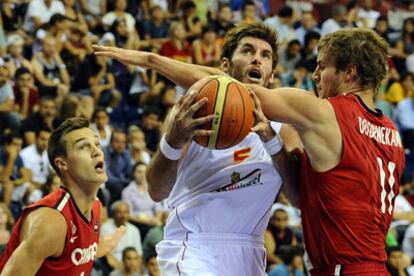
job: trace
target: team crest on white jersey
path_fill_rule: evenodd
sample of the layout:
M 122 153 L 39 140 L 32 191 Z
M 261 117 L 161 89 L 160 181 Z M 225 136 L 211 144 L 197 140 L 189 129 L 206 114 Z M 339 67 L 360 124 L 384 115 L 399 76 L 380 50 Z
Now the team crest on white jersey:
M 234 172 L 231 176 L 231 183 L 227 184 L 220 188 L 214 191 L 217 192 L 231 191 L 234 190 L 244 188 L 260 184 L 263 184 L 260 180 L 262 172 L 261 169 L 255 169 L 242 178 L 241 177 L 240 173 L 236 172 Z

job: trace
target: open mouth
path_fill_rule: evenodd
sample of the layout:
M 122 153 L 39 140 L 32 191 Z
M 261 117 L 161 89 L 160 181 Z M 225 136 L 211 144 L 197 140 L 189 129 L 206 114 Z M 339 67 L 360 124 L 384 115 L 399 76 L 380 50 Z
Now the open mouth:
M 261 72 L 258 70 L 255 69 L 251 70 L 248 74 L 249 78 L 254 81 L 260 81 L 261 77 Z
M 104 163 L 103 161 L 99 161 L 95 166 L 95 171 L 99 173 L 103 173 L 104 171 Z

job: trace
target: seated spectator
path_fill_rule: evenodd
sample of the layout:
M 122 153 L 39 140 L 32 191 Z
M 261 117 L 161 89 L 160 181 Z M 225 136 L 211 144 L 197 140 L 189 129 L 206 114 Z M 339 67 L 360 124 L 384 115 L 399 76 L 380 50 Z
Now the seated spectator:
M 77 6 L 75 6 L 75 0 L 62 0 L 62 2 L 64 6 L 64 15 L 70 20 L 70 24 L 72 28 L 80 30 L 81 32 L 86 34 L 88 31 L 88 27 L 82 13 L 81 12 L 77 10 Z
M 414 54 L 414 18 L 410 17 L 405 19 L 404 19 L 402 27 L 401 36 L 397 40 L 394 47 L 390 48 L 389 52 L 393 57 L 396 67 L 399 72 L 403 72 L 407 71 L 406 60 L 409 55 Z
M 1 202 L 0 205 L 0 251 L 2 251 L 7 244 L 10 238 L 11 231 L 15 223 L 15 221 L 8 207 L 5 203 Z
M 212 22 L 211 24 L 213 24 L 216 33 L 220 41 L 220 45 L 222 45 L 224 41 L 224 37 L 228 30 L 235 26 L 233 22 L 233 14 L 231 8 L 228 4 L 221 4 L 219 8 L 218 13 L 217 19 Z
M 5 142 L 4 147 L 0 148 L 0 180 L 2 192 L 2 200 L 5 204 L 9 205 L 11 201 L 15 186 L 23 185 L 31 180 L 31 171 L 23 167 L 23 161 L 19 155 L 23 142 L 22 138 L 18 134 L 14 133 L 10 133 L 3 138 Z
M 135 164 L 138 162 L 141 162 L 145 164 L 149 164 L 151 157 L 149 153 L 149 150 L 146 148 L 145 135 L 142 130 L 138 127 L 134 125 L 133 125 L 129 127 L 128 132 L 128 140 L 130 153 L 131 157 L 131 161 Z
M 399 102 L 395 110 L 394 115 L 395 121 L 399 128 L 400 133 L 401 131 L 403 142 L 405 147 L 409 149 L 414 149 L 414 93 L 412 93 L 410 97 L 408 97 L 403 100 Z
M 34 85 L 34 80 L 33 76 L 31 72 L 28 68 L 24 67 L 20 67 L 16 72 L 14 78 L 15 85 L 13 87 L 15 99 L 15 108 L 18 113 L 19 111 L 20 118 L 23 120 L 27 118 L 31 114 L 38 112 L 39 108 L 39 104 L 40 98 L 38 89 Z
M 289 41 L 296 40 L 297 36 L 294 27 L 293 29 L 294 17 L 294 10 L 289 6 L 285 5 L 279 10 L 278 14 L 268 18 L 264 21 L 267 25 L 271 26 L 278 31 L 278 42 L 281 48 L 285 48 Z
M 254 2 L 250 0 L 246 0 L 248 1 L 244 1 L 241 8 L 241 13 L 242 17 L 240 22 L 243 23 L 249 24 L 253 23 L 258 20 L 259 20 L 259 18 L 256 13 L 256 7 Z
M 74 117 L 80 117 L 81 113 L 79 99 L 76 95 L 70 94 L 64 98 L 63 102 L 60 109 L 59 115 L 57 119 L 57 124 L 59 125 L 65 121 L 66 119 Z
M 293 72 L 291 71 L 286 72 L 281 74 L 280 78 L 281 76 L 282 85 L 285 86 L 298 88 L 306 90 L 312 93 L 315 93 L 315 89 L 314 84 L 311 78 L 310 71 L 309 73 L 308 67 L 309 65 L 305 62 L 307 61 L 300 60 L 295 66 Z
M 198 38 L 202 31 L 202 26 L 203 26 L 202 22 L 198 16 L 197 15 L 196 7 L 195 3 L 191 0 L 185 0 L 179 3 L 180 7 L 181 13 L 182 14 L 180 22 L 183 24 L 186 36 L 187 42 L 191 43 L 196 39 Z
M 402 276 L 406 275 L 406 276 L 410 275 L 408 272 L 407 267 L 408 267 L 405 263 L 403 253 L 398 245 L 387 249 L 387 269 L 391 276 Z
M 5 132 L 13 130 L 19 130 L 21 122 L 20 121 L 20 115 L 16 112 L 14 102 L 15 98 L 10 80 L 8 68 L 3 65 L 0 65 L 0 128 L 1 134 L 0 132 L 0 137 L 5 134 Z
M 168 211 L 163 211 L 160 217 L 161 221 L 161 225 L 154 226 L 150 229 L 144 239 L 143 244 L 143 253 L 144 261 L 152 257 L 150 256 L 156 256 L 156 245 L 163 239 L 164 231 L 164 227 L 168 218 L 169 214 Z
M 340 30 L 342 28 L 347 27 L 351 25 L 348 19 L 348 12 L 345 6 L 340 4 L 336 4 L 332 9 L 332 13 L 331 17 L 324 21 L 321 27 L 321 36 Z
M 120 201 L 116 201 L 111 205 L 111 209 L 113 218 L 102 224 L 101 231 L 101 237 L 104 238 L 108 235 L 112 233 L 119 227 L 123 225 L 126 227 L 126 232 L 119 242 L 115 249 L 110 253 L 106 257 L 107 261 L 109 265 L 112 269 L 116 269 L 122 271 L 123 267 L 122 262 L 122 255 L 124 250 L 129 247 L 133 247 L 139 255 L 138 258 L 137 264 L 139 276 L 141 272 L 141 263 L 142 249 L 141 236 L 139 230 L 132 224 L 128 222 L 130 217 L 129 208 L 127 203 Z
M 303 11 L 300 17 L 300 26 L 295 30 L 296 32 L 297 38 L 300 42 L 302 46 L 306 46 L 305 39 L 306 41 L 305 36 L 309 33 L 311 32 L 319 34 L 319 38 L 318 39 L 320 38 L 320 30 L 317 25 L 317 23 L 312 13 L 312 11 Z
M 25 35 L 22 26 L 23 21 L 26 11 L 28 2 L 23 1 L 3 0 L 2 3 L 1 8 L 2 26 L 5 33 L 10 34 L 14 34 Z
M 318 32 L 310 31 L 305 35 L 304 40 L 304 47 L 302 48 L 301 55 L 303 60 L 305 60 L 308 65 L 308 69 L 313 73 L 317 66 L 317 57 L 318 51 L 317 47 L 321 36 Z
M 34 0 L 29 2 L 25 18 L 23 27 L 25 31 L 29 34 L 33 34 L 41 25 L 47 23 L 53 15 L 57 13 L 65 14 L 64 7 L 61 1 L 55 0 Z
M 71 27 L 68 32 L 67 37 L 63 44 L 63 48 L 61 53 L 62 59 L 66 65 L 68 71 L 71 75 L 75 75 L 77 71 L 87 55 L 92 52 L 92 44 L 86 32 L 81 29 L 77 27 Z
M 280 258 L 282 250 L 285 247 L 296 245 L 297 241 L 294 233 L 288 226 L 288 215 L 286 211 L 282 209 L 276 209 L 273 213 L 264 237 L 267 256 L 268 265 L 278 264 L 282 263 L 282 259 Z
M 278 209 L 282 209 L 286 211 L 288 215 L 288 227 L 292 228 L 294 230 L 301 231 L 301 214 L 300 209 L 297 208 L 291 205 L 288 199 L 282 191 L 278 196 L 278 200 L 279 201 L 274 204 L 273 204 L 271 212 L 274 213 L 274 211 Z
M 143 132 L 144 132 L 145 136 L 145 140 L 147 147 L 147 148 L 153 152 L 155 152 L 157 148 L 157 146 L 160 140 L 160 131 L 161 123 L 159 120 L 160 114 L 159 116 L 159 111 L 157 108 L 149 106 L 144 110 L 143 119 L 140 127 Z
M 114 10 L 107 13 L 102 17 L 102 21 L 107 30 L 113 24 L 115 20 L 125 20 L 126 25 L 128 33 L 135 31 L 135 18 L 131 14 L 126 11 L 127 5 L 127 1 L 125 0 L 115 0 L 114 5 Z
M 161 274 L 157 260 L 157 259 L 156 255 L 149 256 L 151 257 L 145 259 L 145 266 L 148 272 L 148 276 L 161 276 Z
M 122 255 L 122 260 L 123 264 L 121 270 L 115 270 L 111 272 L 109 276 L 140 276 L 143 274 L 140 274 L 141 268 L 139 267 L 140 261 L 139 263 L 140 257 L 137 251 L 134 247 L 128 247 L 123 250 Z
M 101 147 L 107 147 L 110 143 L 113 128 L 110 124 L 109 119 L 109 115 L 104 108 L 97 108 L 94 112 L 92 117 L 92 121 L 91 128 L 98 134 Z
M 80 6 L 82 11 L 85 16 L 85 19 L 87 23 L 90 30 L 90 31 L 95 32 L 100 31 L 100 28 L 102 28 L 102 18 L 105 13 L 106 15 L 107 1 L 108 0 L 80 0 Z
M 126 134 L 121 130 L 113 130 L 110 141 L 110 145 L 104 148 L 104 152 L 106 167 L 106 171 L 108 175 L 108 180 L 106 183 L 106 188 L 109 190 L 111 198 L 110 199 L 110 203 L 121 199 L 121 195 L 122 191 L 128 184 L 131 176 L 132 170 L 132 166 L 131 157 L 129 152 L 126 148 Z
M 7 37 L 7 53 L 4 58 L 5 64 L 9 70 L 10 76 L 14 76 L 17 69 L 23 67 L 28 68 L 32 73 L 33 69 L 31 62 L 23 56 L 24 41 L 23 37 L 17 34 L 12 34 Z
M 289 42 L 287 48 L 281 48 L 279 54 L 279 63 L 278 67 L 280 68 L 281 72 L 287 72 L 291 71 L 292 72 L 295 67 L 295 66 L 301 59 L 301 46 L 299 41 L 295 39 Z
M 178 60 L 183 62 L 192 63 L 192 54 L 190 46 L 186 39 L 186 32 L 183 24 L 178 22 L 174 22 L 170 24 L 169 34 L 169 38 L 162 46 L 160 52 L 161 55 L 172 58 L 173 59 Z
M 304 252 L 302 247 L 296 246 L 291 247 L 287 248 L 283 255 L 283 263 L 276 266 L 269 272 L 268 276 L 301 276 L 305 275 L 304 273 L 303 256 Z
M 139 38 L 138 34 L 135 30 L 128 30 L 125 19 L 116 19 L 112 24 L 109 29 L 109 32 L 113 34 L 115 38 L 115 43 L 117 47 L 125 48 L 127 49 L 138 50 L 141 46 L 141 42 Z
M 149 229 L 153 226 L 161 224 L 160 215 L 161 217 L 161 207 L 160 203 L 157 203 L 152 200 L 148 192 L 147 182 L 145 176 L 147 168 L 146 164 L 141 162 L 137 162 L 132 169 L 133 180 L 129 184 L 122 192 L 122 200 L 129 205 L 130 213 L 130 221 L 136 225 L 139 228 L 143 238 L 144 238 Z
M 157 5 L 155 5 L 150 8 L 150 19 L 144 22 L 144 38 L 149 44 L 151 48 L 155 48 L 158 52 L 160 50 L 163 43 L 167 41 L 169 26 L 170 26 L 169 22 L 165 18 L 165 14 L 161 7 Z
M 66 71 L 66 66 L 60 56 L 56 51 L 56 41 L 54 37 L 48 36 L 42 40 L 42 50 L 35 55 L 32 59 L 36 84 L 39 88 L 41 97 L 48 95 L 56 98 L 56 103 L 59 108 L 64 98 L 69 91 L 70 78 L 67 69 Z
M 195 64 L 203 65 L 207 66 L 216 67 L 220 65 L 221 48 L 217 40 L 217 36 L 215 30 L 213 26 L 207 26 L 203 28 L 201 38 L 194 40 L 192 45 L 193 49 L 193 59 Z
M 41 98 L 40 102 L 39 111 L 31 114 L 23 121 L 22 126 L 22 131 L 25 145 L 29 145 L 35 143 L 35 135 L 39 130 L 45 126 L 53 130 L 58 125 L 57 116 L 57 109 L 56 104 L 53 98 L 48 96 L 44 96 L 46 97 Z
M 407 97 L 411 97 L 414 93 L 414 78 L 412 74 L 410 73 L 405 73 L 401 75 L 400 80 L 393 83 L 391 85 L 388 89 L 386 93 L 386 100 L 391 103 L 393 104 L 397 104 L 401 101 Z
M 27 186 L 22 185 L 14 189 L 22 189 L 22 195 L 25 195 L 27 189 L 31 186 L 31 191 L 36 190 L 41 190 L 42 186 L 46 183 L 47 179 L 51 172 L 51 168 L 49 165 L 49 161 L 47 153 L 47 147 L 49 138 L 51 134 L 51 130 L 46 127 L 42 127 L 36 134 L 36 140 L 35 144 L 30 145 L 22 149 L 20 153 L 20 156 L 23 162 L 23 166 L 28 169 L 30 169 L 32 177 L 30 181 Z M 26 204 L 35 202 L 41 198 L 33 198 L 28 202 Z M 19 199 L 23 201 L 23 198 Z

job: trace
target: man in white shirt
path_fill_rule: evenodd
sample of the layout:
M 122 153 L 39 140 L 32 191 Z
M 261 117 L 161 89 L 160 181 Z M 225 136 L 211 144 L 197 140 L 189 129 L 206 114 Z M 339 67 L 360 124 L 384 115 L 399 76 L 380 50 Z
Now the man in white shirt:
M 337 5 L 333 7 L 332 12 L 332 17 L 328 19 L 322 24 L 321 31 L 321 35 L 323 36 L 329 33 L 331 33 L 337 31 L 342 28 L 347 26 L 348 25 L 347 16 L 347 11 L 345 6 L 341 5 Z
M 54 14 L 59 13 L 63 15 L 65 14 L 63 3 L 61 1 L 53 0 L 32 0 L 29 4 L 24 21 L 23 27 L 28 33 L 32 33 L 36 31 L 42 24 L 47 23 Z

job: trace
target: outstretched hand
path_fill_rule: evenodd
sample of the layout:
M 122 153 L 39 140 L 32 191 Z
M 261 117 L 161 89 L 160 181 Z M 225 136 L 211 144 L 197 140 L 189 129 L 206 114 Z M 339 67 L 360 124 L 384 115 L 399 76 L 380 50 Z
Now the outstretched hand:
M 104 256 L 105 256 L 110 253 L 115 249 L 119 242 L 126 232 L 126 227 L 122 225 L 115 231 L 104 238 L 100 240 L 98 248 L 97 255 L 98 258 Z
M 149 62 L 149 57 L 150 53 L 141 51 L 131 50 L 124 49 L 116 47 L 112 47 L 96 45 L 93 45 L 95 55 L 99 56 L 103 56 L 107 57 L 112 58 L 124 64 L 138 66 L 147 69 L 151 68 L 148 66 Z
M 249 90 L 250 94 L 253 99 L 255 107 L 254 111 L 255 119 L 255 124 L 252 128 L 251 131 L 255 132 L 259 135 L 260 139 L 264 142 L 266 142 L 270 140 L 276 135 L 274 130 L 273 129 L 270 125 L 269 121 L 265 115 L 261 107 L 260 101 L 253 91 Z

